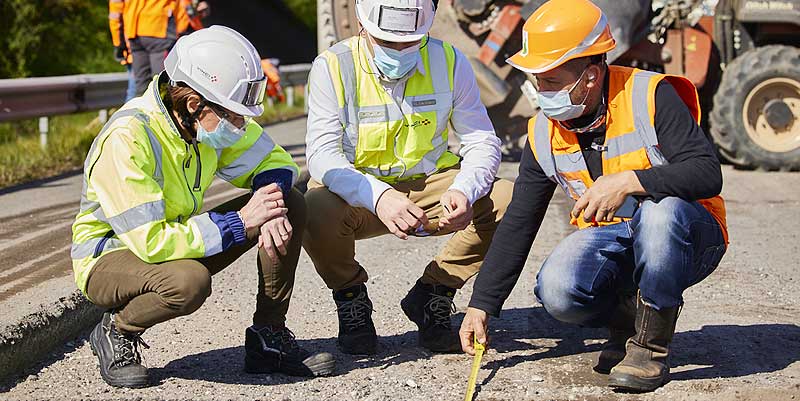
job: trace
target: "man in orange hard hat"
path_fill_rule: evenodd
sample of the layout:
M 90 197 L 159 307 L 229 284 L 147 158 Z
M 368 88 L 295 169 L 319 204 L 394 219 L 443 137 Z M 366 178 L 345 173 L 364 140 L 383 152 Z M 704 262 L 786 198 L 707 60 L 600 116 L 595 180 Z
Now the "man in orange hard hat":
M 528 143 L 522 157 L 511 203 L 496 233 L 474 287 L 474 291 L 460 331 L 463 350 L 473 354 L 473 340 L 486 343 L 487 315 L 497 316 L 520 274 L 555 188 L 560 186 L 575 203 L 571 213 L 571 223 L 579 228 L 556 247 L 538 272 L 535 295 L 548 313 L 560 321 L 591 327 L 608 327 L 611 336 L 601 351 L 595 370 L 608 375 L 611 387 L 629 391 L 652 391 L 667 381 L 669 348 L 683 299 L 683 291 L 704 279 L 715 269 L 727 247 L 727 235 L 720 166 L 709 141 L 698 124 L 700 116 L 697 92 L 691 82 L 684 78 L 606 64 L 605 54 L 616 47 L 604 13 L 588 0 L 551 0 L 542 5 L 523 26 L 523 48 L 507 62 L 535 77 L 541 111 L 529 121 Z

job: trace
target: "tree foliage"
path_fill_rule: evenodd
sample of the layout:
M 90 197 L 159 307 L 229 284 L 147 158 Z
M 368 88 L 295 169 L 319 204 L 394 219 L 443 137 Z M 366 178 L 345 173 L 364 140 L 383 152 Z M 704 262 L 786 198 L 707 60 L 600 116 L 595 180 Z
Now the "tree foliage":
M 284 2 L 289 9 L 300 19 L 307 28 L 313 32 L 316 32 L 316 25 L 317 21 L 316 14 L 316 0 L 284 0 Z
M 107 17 L 108 10 L 106 1 L 90 0 L 1 0 L 0 5 L 0 78 L 64 75 L 71 74 L 125 71 L 113 58 Z

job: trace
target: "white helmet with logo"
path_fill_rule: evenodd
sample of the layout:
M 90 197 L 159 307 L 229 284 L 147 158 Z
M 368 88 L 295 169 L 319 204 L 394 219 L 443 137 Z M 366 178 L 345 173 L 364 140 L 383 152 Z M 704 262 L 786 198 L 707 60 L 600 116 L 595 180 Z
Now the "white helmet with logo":
M 421 39 L 431 28 L 435 14 L 435 6 L 431 0 L 356 0 L 356 14 L 360 23 L 372 37 L 391 42 L 413 42 Z
M 264 109 L 262 104 L 267 84 L 258 53 L 251 43 L 243 36 L 234 30 L 224 26 L 215 25 L 180 38 L 164 61 L 166 73 L 172 81 L 184 83 L 197 92 L 208 101 L 219 105 L 237 114 L 254 117 L 262 114 Z

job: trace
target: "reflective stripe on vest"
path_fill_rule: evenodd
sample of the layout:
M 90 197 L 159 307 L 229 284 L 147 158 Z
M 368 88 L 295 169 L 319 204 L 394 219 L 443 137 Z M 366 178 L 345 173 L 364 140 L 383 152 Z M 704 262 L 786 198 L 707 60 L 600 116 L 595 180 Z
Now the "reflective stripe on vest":
M 88 176 L 83 181 L 80 205 L 80 213 L 91 212 L 95 218 L 112 226 L 117 234 L 125 233 L 141 225 L 164 218 L 165 212 L 165 205 L 163 200 L 142 204 L 127 210 L 110 219 L 106 217 L 98 202 L 88 200 L 87 196 Z M 121 118 L 135 118 L 142 122 L 149 140 L 155 163 L 153 177 L 160 187 L 164 187 L 163 162 L 163 148 L 149 126 L 149 117 L 141 111 L 134 109 L 126 109 L 113 114 L 104 126 L 91 146 L 88 154 L 93 155 L 99 143 L 103 141 L 107 130 L 116 121 Z M 123 243 L 117 238 L 92 238 L 84 243 L 71 245 L 71 259 L 81 259 L 106 250 L 110 250 L 123 247 Z M 90 172 L 91 168 L 90 164 L 91 158 L 87 157 L 83 171 Z M 101 250 L 95 248 L 103 239 Z
M 665 75 L 623 67 L 609 66 L 609 102 L 605 144 L 606 148 L 602 155 L 603 173 L 608 175 L 624 171 L 645 169 L 668 164 L 660 150 L 654 124 L 655 114 L 655 91 L 660 81 L 668 79 L 699 124 L 700 112 L 696 90 L 689 80 L 682 77 Z M 550 122 L 542 112 L 529 122 L 529 140 L 533 151 L 544 173 L 572 198 L 577 200 L 593 182 L 586 165 L 576 134 Z M 724 202 L 719 195 L 712 198 L 697 200 L 719 223 L 723 235 L 727 242 L 727 234 Z M 614 218 L 612 222 L 597 222 L 587 223 L 581 219 L 573 217 L 571 223 L 581 228 L 600 225 L 616 224 L 628 218 Z
M 360 104 L 359 99 L 370 98 L 374 100 L 387 96 L 384 92 L 378 77 L 355 67 L 357 62 L 362 69 L 366 57 L 353 49 L 364 45 L 355 37 L 332 46 L 329 50 L 335 57 L 339 68 L 328 66 L 334 83 L 338 83 L 337 76 L 341 78 L 339 118 L 344 128 L 342 147 L 347 159 L 361 171 L 388 181 L 392 179 L 403 180 L 431 174 L 444 167 L 456 164 L 459 160 L 447 151 L 447 130 L 453 99 L 451 76 L 454 68 L 448 61 L 444 43 L 431 38 L 423 48 L 423 63 L 427 53 L 426 73 L 424 77 L 416 73 L 405 82 L 405 95 L 399 105 L 392 99 L 383 104 Z M 368 139 L 359 137 L 370 130 L 381 129 L 389 130 L 400 123 L 396 133 L 387 132 L 380 142 L 373 147 L 361 145 L 374 154 L 373 159 L 394 160 L 389 165 L 360 161 L 364 149 L 359 150 L 359 140 L 366 143 Z M 398 144 L 402 139 L 431 137 L 430 144 L 420 144 L 422 149 L 431 148 L 423 155 L 398 155 Z M 430 112 L 435 113 L 435 122 L 425 120 L 420 125 L 408 126 L 408 119 Z M 409 87 L 412 80 L 419 85 L 425 84 L 425 80 L 430 80 L 433 93 L 414 93 Z M 399 135 L 401 130 L 407 130 L 406 136 Z M 366 81 L 371 88 L 360 87 Z M 441 161 L 449 156 L 445 165 Z

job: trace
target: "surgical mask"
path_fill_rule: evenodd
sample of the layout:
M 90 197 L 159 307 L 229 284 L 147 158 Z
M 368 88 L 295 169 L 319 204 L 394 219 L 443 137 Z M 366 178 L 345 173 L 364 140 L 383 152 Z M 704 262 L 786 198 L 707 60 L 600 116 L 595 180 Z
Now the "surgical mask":
M 227 148 L 233 145 L 243 136 L 245 132 L 243 128 L 238 128 L 227 120 L 218 116 L 219 121 L 216 127 L 213 131 L 206 131 L 204 127 L 198 121 L 197 128 L 197 138 L 198 142 L 203 143 L 215 149 L 222 149 Z
M 575 83 L 569 90 L 553 91 L 541 91 L 537 92 L 537 98 L 539 105 L 543 112 L 548 118 L 560 121 L 565 121 L 580 117 L 583 113 L 586 107 L 583 103 L 588 95 L 588 91 L 581 104 L 575 105 L 570 98 L 570 94 L 582 79 L 584 71 Z
M 390 79 L 395 80 L 403 77 L 416 67 L 419 56 L 420 43 L 402 50 L 397 50 L 376 45 L 373 45 L 374 55 L 374 62 L 383 75 Z

